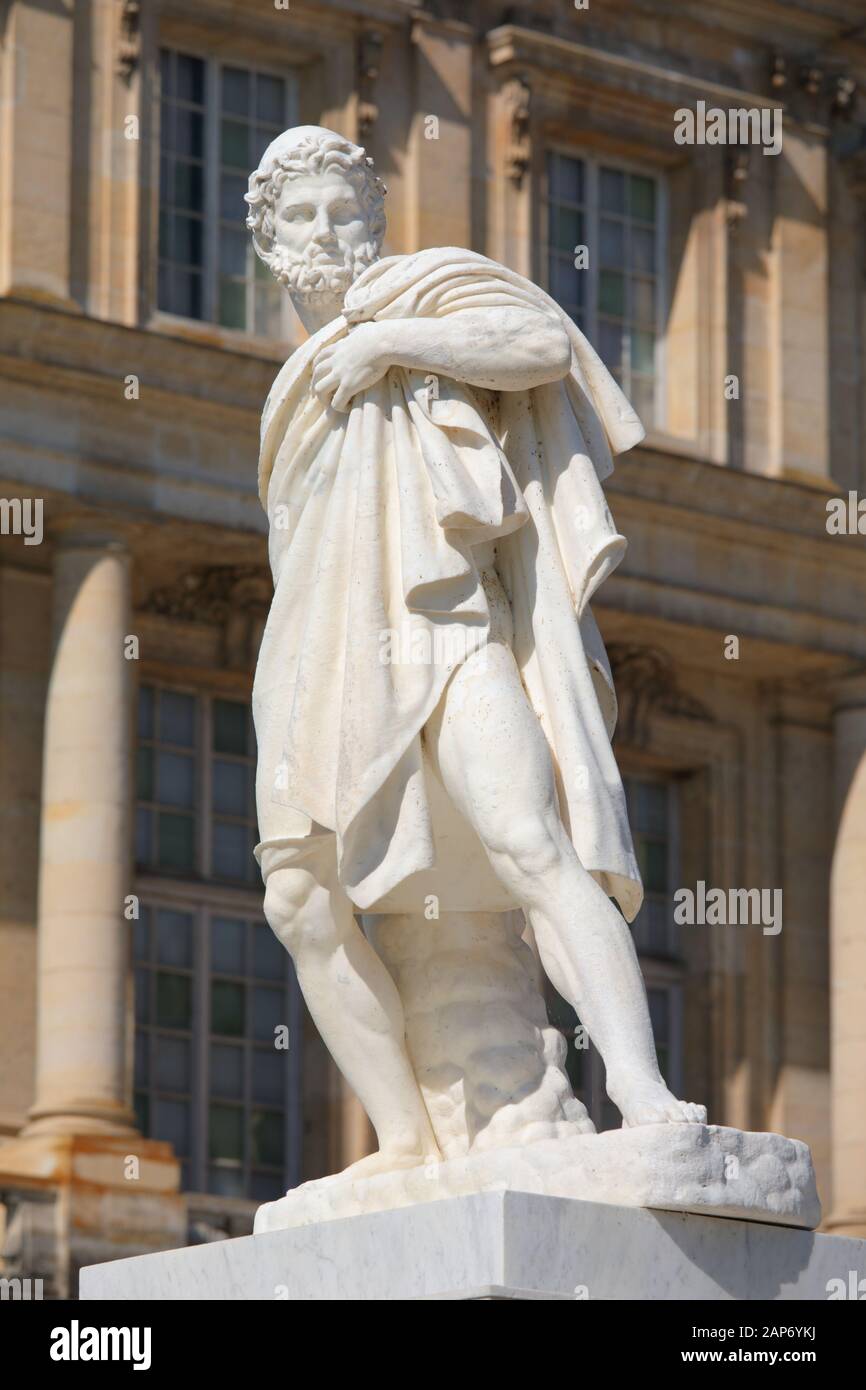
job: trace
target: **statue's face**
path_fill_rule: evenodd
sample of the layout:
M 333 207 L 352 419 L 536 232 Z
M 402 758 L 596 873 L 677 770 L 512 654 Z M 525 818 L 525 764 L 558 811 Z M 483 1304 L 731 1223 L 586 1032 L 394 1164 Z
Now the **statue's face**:
M 319 174 L 306 174 L 288 179 L 280 190 L 275 208 L 274 243 L 283 249 L 283 258 L 309 266 L 343 266 L 353 263 L 364 250 L 370 239 L 368 222 L 353 184 L 336 170 Z

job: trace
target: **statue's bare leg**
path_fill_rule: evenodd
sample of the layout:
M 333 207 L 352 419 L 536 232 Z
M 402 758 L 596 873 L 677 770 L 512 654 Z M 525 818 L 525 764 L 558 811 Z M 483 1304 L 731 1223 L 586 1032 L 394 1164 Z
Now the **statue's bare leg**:
M 273 870 L 267 881 L 264 909 L 269 924 L 290 953 L 306 1005 L 332 1057 L 356 1093 L 377 1132 L 380 1149 L 344 1170 L 355 1177 L 416 1165 L 441 1158 L 419 1087 L 406 1051 L 403 1010 L 394 981 L 354 919 L 351 902 L 336 883 L 336 864 L 323 874 L 323 853 L 315 859 L 316 875 L 308 867 L 296 866 Z
M 607 1090 L 628 1125 L 670 1121 L 705 1122 L 705 1108 L 677 1100 L 665 1085 L 658 1068 L 645 990 L 631 933 L 621 914 L 581 863 L 560 819 L 550 753 L 543 731 L 528 702 L 511 648 L 497 641 L 467 660 L 455 674 L 425 731 L 425 740 L 450 797 L 478 834 L 497 876 L 524 909 L 532 926 L 543 968 L 556 989 L 573 1006 L 605 1061 Z

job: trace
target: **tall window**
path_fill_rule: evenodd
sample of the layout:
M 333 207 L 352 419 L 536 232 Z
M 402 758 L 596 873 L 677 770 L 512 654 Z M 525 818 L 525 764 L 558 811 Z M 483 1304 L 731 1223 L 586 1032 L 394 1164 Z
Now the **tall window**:
M 144 685 L 140 690 L 137 777 L 136 857 L 139 867 L 164 873 L 258 886 L 261 880 L 252 852 L 257 839 L 255 803 L 255 738 L 249 706 L 243 702 Z
M 251 852 L 256 839 L 254 799 L 255 745 L 247 702 L 145 684 L 139 694 L 137 837 L 139 917 L 132 923 L 135 972 L 135 1102 L 142 1131 L 149 1137 L 170 1141 L 182 1162 L 184 1188 L 220 1196 L 270 1200 L 299 1180 L 302 1006 L 290 958 L 261 917 L 261 879 Z
M 549 151 L 547 161 L 547 267 L 549 292 L 581 328 L 620 384 L 646 426 L 659 422 L 658 405 L 662 275 L 661 190 L 658 179 L 611 164 Z
M 661 779 L 625 778 L 624 783 L 636 854 L 644 886 L 644 904 L 631 926 L 646 986 L 659 1067 L 668 1085 L 675 1090 L 681 1085 L 681 975 L 679 935 L 673 920 L 673 890 L 678 881 L 675 783 Z M 596 1049 L 592 1046 L 573 1008 L 547 983 L 548 1020 L 562 1032 L 567 1042 L 566 1068 L 575 1093 L 583 1102 L 599 1130 L 614 1128 L 622 1124 L 619 1112 L 606 1095 L 603 1062 Z
M 264 921 L 239 915 L 228 916 L 214 907 L 187 907 L 143 900 L 134 930 L 136 1024 L 135 1041 L 135 1106 L 143 1134 L 171 1142 L 182 1163 L 184 1189 L 263 1201 L 278 1197 L 297 1179 L 300 1018 L 300 1003 L 288 955 Z
M 286 76 L 234 66 L 163 48 L 161 52 L 160 185 L 158 308 L 166 312 L 270 338 L 285 337 L 287 297 L 255 254 L 245 225 L 248 178 L 269 142 L 295 120 L 295 83 Z

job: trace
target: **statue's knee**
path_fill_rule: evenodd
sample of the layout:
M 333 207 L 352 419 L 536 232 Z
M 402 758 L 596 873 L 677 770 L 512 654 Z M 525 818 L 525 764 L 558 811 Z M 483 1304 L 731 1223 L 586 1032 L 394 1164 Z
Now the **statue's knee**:
M 505 818 L 500 825 L 492 828 L 487 840 L 487 847 L 494 867 L 516 889 L 546 876 L 560 864 L 562 853 L 560 826 L 552 824 L 550 817 L 523 814 Z
M 304 950 L 330 951 L 336 948 L 338 932 L 330 907 L 329 893 L 306 872 L 286 868 L 269 876 L 264 897 L 264 914 L 272 930 L 294 959 Z

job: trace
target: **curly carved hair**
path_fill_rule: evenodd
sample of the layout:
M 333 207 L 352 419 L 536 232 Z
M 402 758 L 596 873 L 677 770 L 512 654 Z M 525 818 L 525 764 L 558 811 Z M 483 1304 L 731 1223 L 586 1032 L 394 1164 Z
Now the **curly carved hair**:
M 328 133 L 325 137 L 307 136 L 285 154 L 264 161 L 250 176 L 248 193 L 244 197 L 250 208 L 245 224 L 251 231 L 255 251 L 266 264 L 270 264 L 274 245 L 274 213 L 279 194 L 286 180 L 306 174 L 321 174 L 333 170 L 342 173 L 356 188 L 361 206 L 368 220 L 370 239 L 378 251 L 384 238 L 386 226 L 384 199 L 387 189 L 374 170 L 372 159 L 367 156 L 364 149 L 337 135 Z

